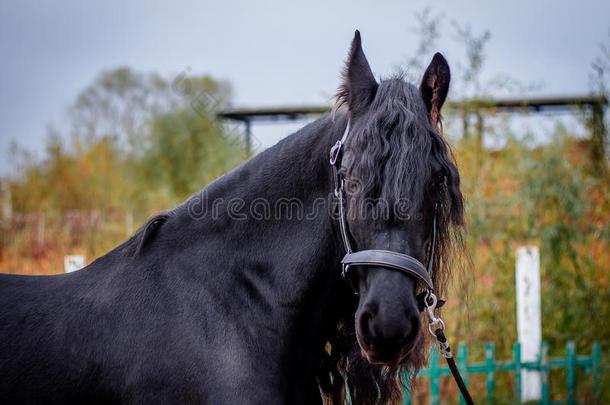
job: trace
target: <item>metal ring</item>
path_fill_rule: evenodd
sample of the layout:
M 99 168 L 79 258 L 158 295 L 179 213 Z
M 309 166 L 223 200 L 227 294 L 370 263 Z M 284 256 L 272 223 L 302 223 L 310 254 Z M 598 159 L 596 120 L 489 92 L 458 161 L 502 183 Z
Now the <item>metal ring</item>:
M 445 330 L 445 326 L 444 321 L 440 318 L 436 318 L 433 320 L 429 322 L 428 328 L 431 335 L 436 337 L 435 331 L 440 329 L 440 330 L 444 331 Z
M 342 147 L 342 143 L 340 140 L 336 142 L 336 144 L 331 148 L 330 153 L 330 164 L 334 166 L 337 161 L 338 158 Z

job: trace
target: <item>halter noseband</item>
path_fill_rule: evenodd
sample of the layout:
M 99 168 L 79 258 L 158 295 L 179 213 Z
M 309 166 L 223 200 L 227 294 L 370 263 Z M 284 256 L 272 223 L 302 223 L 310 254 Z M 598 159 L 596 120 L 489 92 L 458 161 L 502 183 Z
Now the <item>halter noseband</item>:
M 333 176 L 335 180 L 335 188 L 334 193 L 338 201 L 339 225 L 341 238 L 346 253 L 341 262 L 342 266 L 342 275 L 346 277 L 351 266 L 372 267 L 382 267 L 401 272 L 414 277 L 424 283 L 429 292 L 434 291 L 432 276 L 436 239 L 436 212 L 433 220 L 432 239 L 427 268 L 417 259 L 407 254 L 385 250 L 367 250 L 353 251 L 349 238 L 349 230 L 346 218 L 346 202 L 345 179 L 344 175 L 341 171 L 343 148 L 350 131 L 350 122 L 348 118 L 347 126 L 343 135 L 330 150 L 330 163 L 333 169 Z

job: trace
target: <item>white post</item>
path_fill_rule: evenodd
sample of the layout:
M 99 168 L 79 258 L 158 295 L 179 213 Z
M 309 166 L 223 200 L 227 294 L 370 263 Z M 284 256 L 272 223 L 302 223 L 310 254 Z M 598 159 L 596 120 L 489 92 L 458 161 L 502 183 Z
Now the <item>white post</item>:
M 541 345 L 541 306 L 540 283 L 540 260 L 538 247 L 531 246 L 517 248 L 516 265 L 516 291 L 518 340 L 521 346 L 521 361 L 526 362 L 539 360 Z M 521 370 L 521 398 L 522 402 L 541 400 L 541 375 L 539 371 L 533 370 Z
M 80 269 L 85 267 L 85 256 L 81 255 L 66 255 L 64 258 L 64 269 L 65 273 L 69 273 Z

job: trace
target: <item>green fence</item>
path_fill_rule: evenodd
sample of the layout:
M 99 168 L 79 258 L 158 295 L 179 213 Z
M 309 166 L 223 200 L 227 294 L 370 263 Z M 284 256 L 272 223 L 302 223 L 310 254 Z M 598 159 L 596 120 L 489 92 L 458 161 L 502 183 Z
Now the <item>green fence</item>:
M 539 370 L 542 374 L 541 403 L 545 405 L 552 403 L 549 383 L 549 374 L 551 369 L 565 368 L 567 395 L 566 400 L 561 402 L 571 405 L 576 403 L 576 368 L 582 368 L 591 377 L 592 397 L 599 399 L 601 387 L 601 347 L 599 343 L 594 342 L 591 355 L 585 356 L 577 356 L 574 342 L 569 342 L 565 349 L 565 358 L 548 358 L 548 345 L 544 343 L 541 349 L 541 358 L 534 362 L 522 362 L 520 344 L 516 343 L 513 346 L 513 359 L 509 361 L 497 361 L 495 357 L 495 346 L 491 343 L 485 344 L 485 361 L 477 363 L 468 363 L 468 349 L 466 345 L 459 345 L 457 352 L 457 359 L 458 367 L 466 383 L 470 374 L 485 374 L 486 396 L 482 399 L 482 393 L 476 392 L 471 393 L 476 402 L 482 402 L 493 403 L 495 398 L 496 373 L 501 372 L 508 372 L 514 375 L 514 398 L 517 403 L 521 401 L 521 369 Z M 441 404 L 440 381 L 441 376 L 450 375 L 450 371 L 444 362 L 441 366 L 438 350 L 434 348 L 431 353 L 428 368 L 420 370 L 417 377 L 429 377 L 429 402 L 433 405 Z M 405 395 L 404 404 L 411 404 L 410 395 Z M 460 396 L 460 404 L 464 403 Z

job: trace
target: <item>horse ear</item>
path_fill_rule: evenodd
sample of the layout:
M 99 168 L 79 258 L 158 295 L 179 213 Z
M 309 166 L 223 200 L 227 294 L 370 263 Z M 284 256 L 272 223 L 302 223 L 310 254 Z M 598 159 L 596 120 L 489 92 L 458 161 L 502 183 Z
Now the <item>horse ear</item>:
M 376 93 L 378 85 L 376 81 L 362 49 L 360 31 L 356 30 L 343 74 L 343 79 L 337 95 L 337 107 L 346 103 L 353 114 L 363 110 L 367 107 L 373 99 Z
M 421 94 L 428 111 L 431 122 L 435 125 L 439 125 L 441 116 L 440 111 L 448 92 L 450 80 L 450 68 L 445 58 L 440 53 L 436 53 L 433 57 L 431 62 L 424 74 L 420 87 Z

